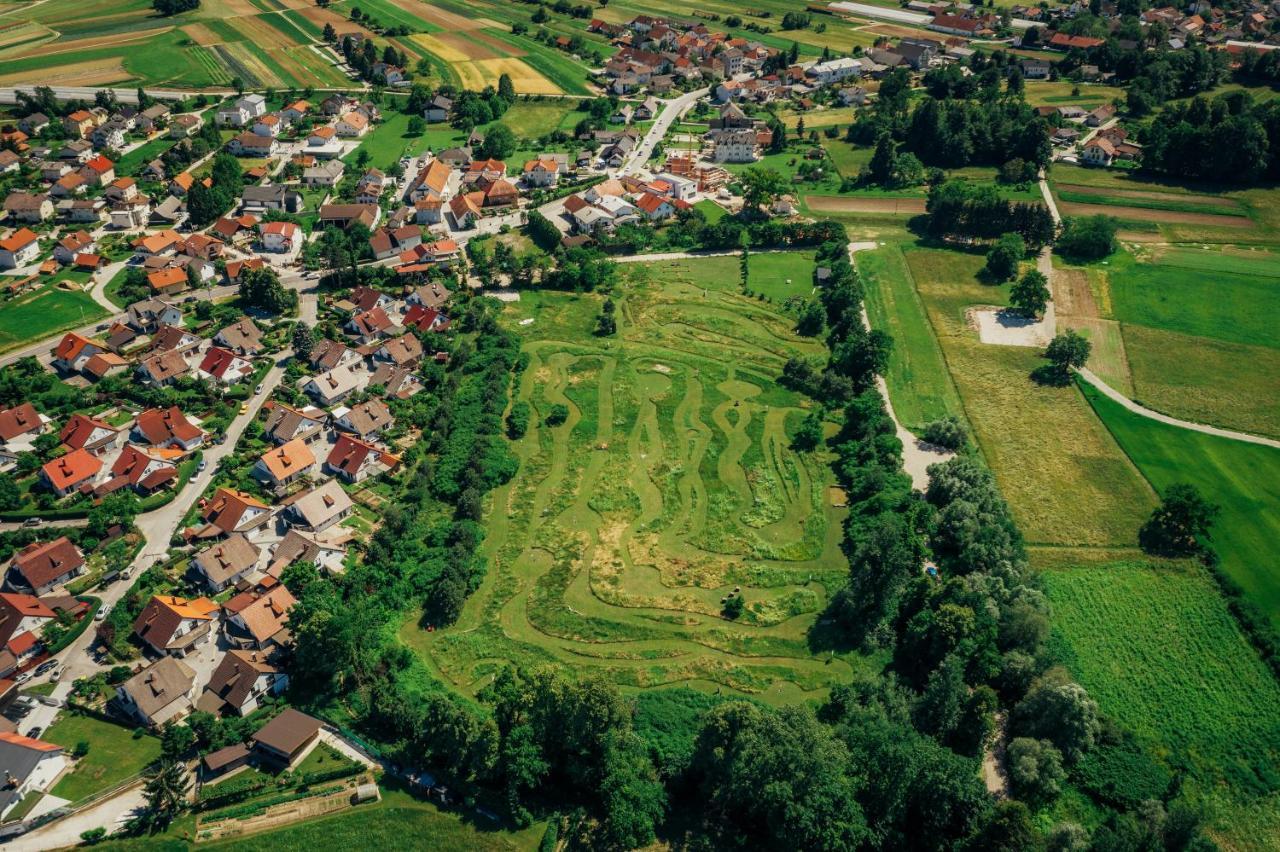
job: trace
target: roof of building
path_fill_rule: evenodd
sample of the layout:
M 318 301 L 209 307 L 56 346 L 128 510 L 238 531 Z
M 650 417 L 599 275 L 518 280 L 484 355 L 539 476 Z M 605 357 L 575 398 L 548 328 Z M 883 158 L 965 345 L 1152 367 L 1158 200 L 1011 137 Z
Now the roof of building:
M 211 695 L 216 697 L 219 710 L 223 705 L 240 709 L 250 696 L 259 676 L 276 673 L 282 670 L 262 651 L 231 649 L 225 654 L 214 671 L 201 697 L 201 703 L 207 706 L 206 698 Z
M 269 450 L 261 456 L 260 460 L 274 480 L 283 481 L 313 466 L 316 462 L 316 458 L 309 446 L 302 438 L 295 438 L 282 445 Z
M 159 445 L 175 439 L 184 442 L 190 441 L 202 436 L 202 431 L 188 420 L 184 413 L 176 406 L 172 406 L 168 409 L 148 409 L 137 416 L 136 428 L 150 444 Z
M 408 364 L 416 362 L 423 356 L 424 352 L 422 345 L 418 338 L 412 334 L 405 334 L 399 337 L 388 340 L 382 347 L 386 352 L 388 359 L 397 364 Z
M 357 372 L 349 366 L 339 366 L 312 377 L 307 384 L 314 384 L 326 399 L 333 399 L 349 393 L 359 387 L 366 375 L 363 371 Z
M 85 561 L 83 554 L 65 535 L 48 542 L 33 542 L 13 557 L 13 565 L 32 588 L 39 588 L 84 565 Z
M 351 477 L 356 476 L 370 454 L 380 457 L 384 454 L 381 449 L 347 434 L 340 434 L 326 462 L 329 467 L 339 471 Z
M 200 371 L 216 377 L 222 379 L 237 360 L 244 360 L 234 352 L 217 346 L 212 346 L 207 351 L 199 366 Z
M 143 369 L 156 381 L 162 381 L 182 375 L 188 372 L 190 367 L 183 353 L 175 349 L 164 350 L 145 359 L 142 363 Z
M 353 506 L 351 499 L 336 480 L 330 480 L 314 488 L 300 496 L 292 502 L 291 509 L 309 526 L 313 528 L 322 526 L 335 517 L 351 510 Z
M 389 330 L 393 325 L 392 321 L 383 308 L 375 307 L 354 316 L 351 321 L 361 335 L 368 336 Z
M 353 428 L 361 435 L 366 435 L 389 428 L 394 424 L 394 418 L 389 408 L 381 400 L 374 398 L 353 407 L 346 413 L 346 418 Z
M 211 772 L 216 772 L 223 768 L 239 761 L 246 760 L 250 752 L 249 747 L 243 743 L 237 743 L 209 753 L 203 759 L 204 766 Z M 202 695 L 200 704 L 204 704 L 204 696 Z M 201 709 L 205 709 L 202 705 Z
M 252 737 L 253 742 L 267 747 L 281 754 L 292 755 L 311 740 L 323 726 L 323 722 L 292 708 L 287 708 L 255 733 Z
M 296 562 L 315 562 L 323 549 L 346 550 L 341 544 L 327 540 L 321 541 L 314 534 L 291 528 L 273 551 L 271 562 L 266 570 L 267 575 L 277 576 L 286 567 Z
M 206 506 L 202 516 L 204 520 L 226 533 L 233 533 L 239 525 L 243 515 L 250 508 L 264 510 L 269 509 L 267 505 L 247 494 L 223 487 L 216 490 L 213 497 Z
M 261 644 L 280 636 L 286 628 L 288 611 L 297 603 L 296 599 L 284 585 L 278 585 L 252 602 L 237 614 L 255 641 Z
M 42 471 L 55 489 L 62 490 L 95 476 L 103 467 L 102 461 L 84 449 L 75 449 L 65 455 L 50 461 L 42 466 Z
M 252 568 L 257 563 L 261 550 L 241 533 L 235 533 L 226 539 L 199 553 L 195 557 L 204 572 L 213 583 L 220 585 Z
M 216 335 L 228 346 L 254 353 L 262 347 L 262 334 L 254 322 L 248 317 L 243 317 L 236 322 L 221 329 Z
M 147 604 L 134 622 L 133 629 L 137 635 L 157 647 L 164 648 L 169 646 L 174 638 L 174 633 L 183 622 L 188 620 L 203 621 L 212 621 L 212 615 L 218 608 L 214 602 L 204 597 L 191 600 L 171 595 L 154 595 Z
M 45 424 L 39 413 L 30 402 L 24 402 L 18 405 L 0 412 L 0 440 L 9 441 L 22 435 L 41 430 Z
M 173 657 L 164 656 L 122 683 L 119 688 L 130 696 L 142 715 L 149 719 L 176 701 L 185 699 L 195 684 L 196 674 L 186 663 Z

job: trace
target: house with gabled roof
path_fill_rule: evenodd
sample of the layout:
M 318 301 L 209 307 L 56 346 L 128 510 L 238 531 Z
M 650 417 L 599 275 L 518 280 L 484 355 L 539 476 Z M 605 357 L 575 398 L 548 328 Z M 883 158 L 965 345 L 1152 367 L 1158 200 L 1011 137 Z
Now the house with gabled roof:
M 325 464 L 325 470 L 349 483 L 358 483 L 372 476 L 393 469 L 398 463 L 399 459 L 381 448 L 347 434 L 341 434 L 327 458 Z
M 86 565 L 84 554 L 65 535 L 50 541 L 31 543 L 14 555 L 5 574 L 5 584 L 11 588 L 26 590 L 37 596 L 45 595 L 83 573 Z
M 7 782 L 0 790 L 0 819 L 9 819 L 12 813 L 25 798 L 50 790 L 69 765 L 69 759 L 60 745 L 6 731 L 0 733 L 0 766 L 4 767 Z
M 97 455 L 102 455 L 121 446 L 124 432 L 99 419 L 77 413 L 70 416 L 67 422 L 60 431 L 60 445 L 70 450 L 82 449 Z
M 322 371 L 327 371 L 342 366 L 349 366 L 357 363 L 363 358 L 357 351 L 347 346 L 342 342 L 325 339 L 316 343 L 309 354 L 308 359 L 312 367 Z
M 55 611 L 35 596 L 21 593 L 2 593 L 0 597 L 0 647 L 9 652 L 18 664 L 22 665 L 35 656 L 41 646 L 41 635 L 45 627 L 56 619 Z
M 53 353 L 52 365 L 59 371 L 65 373 L 73 373 L 80 372 L 90 357 L 106 350 L 105 344 L 99 341 L 93 340 L 74 332 L 68 332 L 61 340 Z
M 307 379 L 302 389 L 311 396 L 323 407 L 328 407 L 339 403 L 352 393 L 366 384 L 368 373 L 349 365 L 335 368 Z
M 182 456 L 178 452 L 153 451 L 149 453 L 142 448 L 130 444 L 126 445 L 111 467 L 111 478 L 94 488 L 94 497 L 100 497 L 130 487 L 142 496 L 147 496 L 175 483 L 179 477 L 175 463 Z
M 248 534 L 262 527 L 271 518 L 271 508 L 249 494 L 221 486 L 202 508 L 201 515 L 207 526 L 197 533 L 198 537 L 205 538 L 218 535 L 228 535 L 239 532 Z
M 223 347 L 212 346 L 206 353 L 198 368 L 198 372 L 202 377 L 228 385 L 237 383 L 252 375 L 253 367 L 252 362 Z
M 317 460 L 309 445 L 300 438 L 295 438 L 277 447 L 270 449 L 261 456 L 253 468 L 253 475 L 267 486 L 280 491 L 292 484 L 317 472 Z
M 270 576 L 278 578 L 287 566 L 297 563 L 311 563 L 327 573 L 340 573 L 345 570 L 343 563 L 347 552 L 346 543 L 351 537 L 339 529 L 336 536 L 331 533 L 316 534 L 290 527 L 284 538 L 274 547 L 266 573 Z
M 342 407 L 333 411 L 334 427 L 342 431 L 350 433 L 366 441 L 373 439 L 394 425 L 394 418 L 388 406 L 379 399 L 373 398 L 350 408 Z
M 268 413 L 264 433 L 275 445 L 286 444 L 294 440 L 300 440 L 307 444 L 313 444 L 323 439 L 328 416 L 326 412 L 311 406 L 296 408 L 274 401 L 268 401 L 265 406 Z
M 292 638 L 287 626 L 289 612 L 298 601 L 284 585 L 276 585 L 237 612 L 229 613 L 224 626 L 224 633 L 229 643 L 238 648 L 266 650 L 291 644 Z
M 230 649 L 222 658 L 197 702 L 198 709 L 220 716 L 232 715 L 246 716 L 258 709 L 262 698 L 278 695 L 288 687 L 289 677 L 277 657 L 255 649 Z
M 283 511 L 283 518 L 292 526 L 316 533 L 320 533 L 349 516 L 354 510 L 354 504 L 336 480 L 330 480 L 322 484 L 289 499 Z
M 41 468 L 41 480 L 59 497 L 65 497 L 85 486 L 90 485 L 103 468 L 102 460 L 85 450 L 78 449 L 44 464 Z
M 223 328 L 213 338 L 214 342 L 240 355 L 252 356 L 261 352 L 263 348 L 262 333 L 250 317 L 243 317 L 237 322 Z
M 354 315 L 344 328 L 358 340 L 363 343 L 369 343 L 391 334 L 395 327 L 393 322 L 384 309 L 376 307 L 368 311 Z
M 182 351 L 175 349 L 158 351 L 146 357 L 138 366 L 137 374 L 144 383 L 156 386 L 167 386 L 171 384 L 177 379 L 190 373 L 190 365 Z
M 165 656 L 149 665 L 115 687 L 118 706 L 142 726 L 155 728 L 181 717 L 191 710 L 196 691 L 197 674 L 190 666 L 176 658 Z
M 215 594 L 236 583 L 254 570 L 261 554 L 260 548 L 249 540 L 244 534 L 235 533 L 195 554 L 191 561 L 192 569 Z
M 375 357 L 381 360 L 388 361 L 399 366 L 410 366 L 415 365 L 422 359 L 424 352 L 422 344 L 414 334 L 405 334 L 400 336 L 386 340 L 375 352 Z
M 147 298 L 135 302 L 128 307 L 126 320 L 130 326 L 142 333 L 150 334 L 162 325 L 175 326 L 182 322 L 182 310 L 176 303 L 156 298 Z
M 203 597 L 190 600 L 172 595 L 153 595 L 133 624 L 133 632 L 158 654 L 182 657 L 209 639 L 218 607 L 213 601 Z
M 202 446 L 205 437 L 204 432 L 191 422 L 178 406 L 172 406 L 167 409 L 151 408 L 139 414 L 133 428 L 134 438 L 152 447 L 180 449 L 184 452 L 190 452 Z
M 0 446 L 10 449 L 17 447 L 28 447 L 36 436 L 45 432 L 52 421 L 47 417 L 39 413 L 31 402 L 24 402 L 11 408 L 0 410 Z

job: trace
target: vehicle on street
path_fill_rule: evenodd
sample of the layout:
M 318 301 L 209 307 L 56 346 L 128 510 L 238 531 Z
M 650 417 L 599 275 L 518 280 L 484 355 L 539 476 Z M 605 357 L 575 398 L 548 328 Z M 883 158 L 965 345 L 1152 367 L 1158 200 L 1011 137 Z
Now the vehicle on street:
M 120 573 L 120 579 L 124 580 L 128 580 L 132 575 L 132 565 L 123 569 Z
M 63 672 L 63 668 L 56 668 L 50 676 L 50 682 L 55 683 L 59 681 L 61 677 Z
M 198 464 L 197 473 L 201 473 L 205 471 L 208 465 L 207 460 L 202 459 Z
M 263 391 L 263 384 L 259 384 L 255 387 L 254 394 L 259 396 Z
M 241 404 L 239 411 L 239 415 L 244 415 L 248 413 L 249 407 L 248 403 L 246 402 Z
M 24 672 L 15 676 L 13 679 L 16 684 L 21 684 L 29 681 L 32 677 L 32 672 Z
M 41 518 L 37 517 L 27 518 L 23 523 L 23 527 L 35 527 L 40 525 L 44 522 Z
M 44 674 L 58 666 L 57 660 L 47 660 L 39 665 L 35 670 L 35 675 L 39 676 Z
M 111 611 L 111 605 L 104 605 L 98 609 L 94 616 L 94 621 L 103 621 Z
M 25 736 L 32 739 L 38 739 L 43 732 L 43 728 L 39 726 L 36 726 L 30 729 L 29 729 Z

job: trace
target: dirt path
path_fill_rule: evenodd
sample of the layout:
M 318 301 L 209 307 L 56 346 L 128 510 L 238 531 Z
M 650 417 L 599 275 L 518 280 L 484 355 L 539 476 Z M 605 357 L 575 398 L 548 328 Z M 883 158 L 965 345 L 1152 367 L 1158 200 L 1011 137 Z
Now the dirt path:
M 902 425 L 894 410 L 886 382 L 882 376 L 876 375 L 876 384 L 884 402 L 887 413 L 895 425 L 896 434 L 903 445 L 903 466 L 912 479 L 913 487 L 922 491 L 928 488 L 929 481 L 927 469 L 932 464 L 944 462 L 953 457 L 955 453 L 929 444 L 920 439 Z M 857 242 L 849 245 L 850 262 L 854 263 L 854 254 L 858 251 L 877 249 L 878 244 L 874 242 Z M 861 311 L 862 322 L 869 331 L 871 326 L 865 305 Z
M 1066 214 L 1084 216 L 1105 215 L 1127 220 L 1160 223 L 1203 225 L 1246 229 L 1255 227 L 1254 222 L 1244 215 L 1197 213 L 1142 207 L 1062 201 L 1060 206 Z
M 1080 376 L 1111 399 L 1119 403 L 1129 411 L 1159 422 L 1211 435 L 1280 449 L 1280 440 L 1273 439 L 1179 419 L 1160 413 L 1141 405 L 1118 392 L 1087 368 L 1083 368 L 1078 371 Z
M 998 711 L 995 716 L 995 731 L 991 741 L 984 750 L 982 766 L 982 776 L 988 792 L 997 798 L 1004 798 L 1007 794 L 1008 777 L 1005 762 L 1006 732 L 1007 715 L 1005 711 Z

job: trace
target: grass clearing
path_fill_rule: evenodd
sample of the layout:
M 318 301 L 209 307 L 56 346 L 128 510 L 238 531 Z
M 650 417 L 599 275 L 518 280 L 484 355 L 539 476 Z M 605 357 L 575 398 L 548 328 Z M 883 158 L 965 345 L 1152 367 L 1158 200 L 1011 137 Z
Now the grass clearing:
M 702 692 L 755 695 L 776 703 L 815 698 L 869 663 L 855 654 L 820 660 L 809 655 L 805 632 L 848 569 L 838 547 L 843 510 L 830 506 L 826 491 L 832 479 L 826 459 L 792 451 L 789 438 L 809 403 L 776 384 L 782 365 L 792 355 L 822 357 L 822 343 L 793 335 L 793 320 L 769 304 L 740 294 L 737 256 L 622 265 L 626 282 L 615 295 L 620 331 L 616 338 L 596 338 L 591 333 L 604 296 L 530 291 L 506 307 L 507 321 L 519 323 L 531 361 L 517 392 L 534 410 L 528 434 L 514 445 L 522 464 L 514 480 L 496 491 L 486 522 L 489 571 L 455 627 L 432 632 L 411 619 L 400 634 L 437 675 L 465 694 L 477 691 L 501 663 L 559 664 L 604 676 L 628 690 L 684 685 Z M 793 290 L 810 291 L 811 254 L 752 254 L 752 271 L 776 286 L 777 278 L 793 270 Z M 735 623 L 721 617 L 722 599 L 736 587 L 743 588 L 747 612 Z M 542 418 L 557 403 L 571 412 L 563 426 L 546 426 Z M 774 301 L 791 293 L 778 287 Z
M 1274 542 L 1280 539 L 1280 516 L 1272 510 L 1280 503 L 1280 450 L 1200 433 L 1164 424 L 1133 414 L 1086 385 L 1083 394 L 1124 451 L 1154 488 L 1161 491 L 1178 482 L 1189 482 L 1223 510 L 1213 530 L 1213 540 L 1224 567 L 1251 599 L 1271 615 L 1274 624 L 1280 626 L 1280 568 L 1274 560 Z M 1136 529 L 1129 543 L 1136 543 Z
M 1131 561 L 1068 566 L 1041 572 L 1054 611 L 1052 649 L 1100 704 L 1101 710 L 1135 733 L 1149 754 L 1169 767 L 1187 771 L 1186 789 L 1194 796 L 1210 800 L 1217 829 L 1232 842 L 1224 848 L 1274 848 L 1279 839 L 1274 796 L 1263 798 L 1276 783 L 1275 766 L 1280 764 L 1280 717 L 1275 713 L 1280 687 L 1239 631 L 1207 572 L 1192 563 Z M 1237 819 L 1238 809 L 1270 811 L 1270 833 L 1256 833 Z
M 903 424 L 915 431 L 931 421 L 947 415 L 964 416 L 963 408 L 913 280 L 901 247 L 891 243 L 871 251 L 858 252 L 855 256 L 856 264 L 866 286 L 866 307 L 872 326 L 889 332 L 895 340 L 886 378 L 895 413 Z
M 140 772 L 160 756 L 160 741 L 149 734 L 135 739 L 131 729 L 83 715 L 64 713 L 44 734 L 43 739 L 63 746 L 70 752 L 80 741 L 88 741 L 90 748 L 86 756 L 78 760 L 74 769 L 60 780 L 50 792 L 54 795 L 74 801 L 114 785 Z
M 0 304 L 0 353 L 61 332 L 86 325 L 107 316 L 106 311 L 87 293 L 78 289 L 74 290 L 62 289 L 55 283 L 49 283 Z

